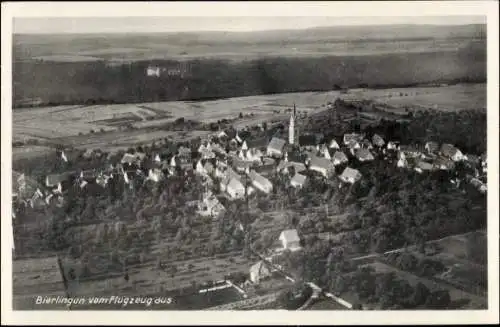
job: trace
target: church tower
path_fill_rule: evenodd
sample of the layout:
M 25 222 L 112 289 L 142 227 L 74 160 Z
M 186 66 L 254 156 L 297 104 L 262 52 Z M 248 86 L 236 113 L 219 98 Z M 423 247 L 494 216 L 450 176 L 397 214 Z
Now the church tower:
M 295 126 L 296 110 L 295 103 L 294 106 L 293 111 L 290 117 L 289 130 L 289 144 L 295 144 Z

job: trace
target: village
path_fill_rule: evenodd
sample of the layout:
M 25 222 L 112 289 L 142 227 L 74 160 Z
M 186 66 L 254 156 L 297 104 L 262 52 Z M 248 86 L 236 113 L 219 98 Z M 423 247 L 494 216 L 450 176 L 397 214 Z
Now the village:
M 254 289 L 280 290 L 284 283 L 295 283 L 297 278 L 282 261 L 294 253 L 300 253 L 311 236 L 339 245 L 344 239 L 335 240 L 334 229 L 317 225 L 338 226 L 327 220 L 344 214 L 328 199 L 340 192 L 355 192 L 369 178 L 365 171 L 374 165 L 391 168 L 403 173 L 424 175 L 446 173 L 448 186 L 461 191 L 466 183 L 483 195 L 487 192 L 486 179 L 487 167 L 485 154 L 480 155 L 464 153 L 454 145 L 430 140 L 424 144 L 402 144 L 383 135 L 351 130 L 338 137 L 317 133 L 302 132 L 303 119 L 294 105 L 286 124 L 261 124 L 236 130 L 232 127 L 215 132 L 207 138 L 181 144 L 165 139 L 148 146 L 133 147 L 124 153 L 106 154 L 100 151 L 89 150 L 77 154 L 59 149 L 53 172 L 39 178 L 40 183 L 22 173 L 13 173 L 13 222 L 15 229 L 13 253 L 30 251 L 23 245 L 23 237 L 27 237 L 26 215 L 34 211 L 60 210 L 68 212 L 68 202 L 75 203 L 75 197 L 110 198 L 108 206 L 120 197 L 123 204 L 145 194 L 151 195 L 150 208 L 159 206 L 152 200 L 160 197 L 164 208 L 148 213 L 148 204 L 143 210 L 134 209 L 139 220 L 153 224 L 152 233 L 164 229 L 169 229 L 162 220 L 161 212 L 173 211 L 169 214 L 184 219 L 171 235 L 178 247 L 188 238 L 194 243 L 202 240 L 207 229 L 219 229 L 230 236 L 222 242 L 229 245 L 221 253 L 229 251 L 243 251 L 243 256 L 248 263 L 236 271 L 241 278 L 225 278 L 225 273 L 217 280 L 185 281 L 196 285 L 200 294 L 233 287 L 246 302 L 256 296 L 263 296 L 262 291 L 256 293 Z M 319 211 L 326 218 L 316 222 L 316 232 L 308 232 L 303 218 Z M 317 298 L 322 291 L 317 280 L 313 281 L 301 276 L 301 280 L 312 289 L 312 297 Z M 341 307 L 352 309 L 355 305 L 327 291 L 327 296 Z M 134 265 L 122 264 L 122 276 L 127 281 Z M 89 214 L 82 210 L 82 215 L 89 215 L 88 221 L 95 221 L 98 210 L 95 205 Z M 75 258 L 80 258 L 85 250 L 83 243 L 76 249 L 71 246 Z M 73 231 L 69 245 L 74 243 L 81 235 Z M 298 199 L 308 194 L 310 204 L 303 200 L 300 210 Z M 67 247 L 61 245 L 47 252 L 56 253 Z M 158 257 L 154 264 L 163 269 L 164 261 Z M 335 105 L 329 103 L 327 111 L 336 111 Z M 119 223 L 120 218 L 110 219 L 111 224 Z M 82 218 L 77 220 L 83 225 L 90 224 Z M 391 246 L 385 246 L 380 252 L 392 250 Z M 122 234 L 123 222 L 116 231 Z M 65 286 L 65 293 L 70 293 L 71 287 Z M 281 219 L 281 223 L 275 224 L 273 219 Z M 193 236 L 197 224 L 200 228 Z M 54 233 L 65 234 L 62 229 Z M 326 190 L 327 200 L 322 200 Z M 16 221 L 23 221 L 17 228 Z M 167 252 L 176 252 L 174 247 Z

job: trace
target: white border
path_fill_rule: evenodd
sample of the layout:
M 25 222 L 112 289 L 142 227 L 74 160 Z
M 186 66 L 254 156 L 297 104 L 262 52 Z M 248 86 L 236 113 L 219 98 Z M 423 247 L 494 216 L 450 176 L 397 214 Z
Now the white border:
M 1 263 L 2 281 L 2 324 L 114 324 L 265 324 L 269 325 L 282 324 L 435 324 L 498 323 L 499 316 L 498 277 L 498 219 L 499 215 L 498 204 L 498 148 L 498 88 L 499 84 L 498 69 L 498 1 L 481 1 L 365 2 L 213 2 L 183 3 L 139 2 L 129 3 L 107 2 L 77 3 L 59 2 L 2 3 L 2 103 L 1 118 L 2 146 L 1 151 L 2 211 L 2 259 Z M 12 311 L 11 250 L 12 239 L 10 198 L 11 182 L 11 58 L 11 17 L 84 16 L 88 17 L 105 16 L 169 16 L 378 16 L 408 16 L 487 15 L 488 51 L 488 94 L 487 98 L 488 114 L 488 253 L 489 310 L 485 311 L 366 311 L 362 312 L 346 311 L 258 311 L 235 311 L 217 312 L 213 311 L 119 312 L 88 312 Z

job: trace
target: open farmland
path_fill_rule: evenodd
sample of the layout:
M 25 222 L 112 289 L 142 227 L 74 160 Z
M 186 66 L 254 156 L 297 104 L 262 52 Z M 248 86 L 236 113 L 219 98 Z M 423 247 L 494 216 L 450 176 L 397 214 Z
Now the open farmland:
M 350 90 L 347 95 L 343 95 L 343 99 L 350 99 L 359 100 L 363 99 L 370 100 L 393 107 L 390 111 L 400 112 L 404 112 L 404 108 L 409 108 L 418 110 L 433 109 L 443 111 L 452 111 L 468 109 L 486 110 L 486 84 L 459 84 L 457 85 L 434 87 L 399 88 L 378 90 L 364 90 L 366 89 Z

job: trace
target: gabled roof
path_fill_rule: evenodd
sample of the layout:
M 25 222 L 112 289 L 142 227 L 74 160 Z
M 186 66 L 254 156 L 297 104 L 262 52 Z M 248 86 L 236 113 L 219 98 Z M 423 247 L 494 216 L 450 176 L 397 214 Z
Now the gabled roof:
M 419 168 L 423 170 L 431 170 L 433 169 L 433 165 L 432 164 L 421 160 L 422 161 L 419 161 L 417 165 L 418 167 Z
M 351 167 L 346 167 L 340 176 L 341 179 L 346 180 L 353 180 L 355 181 L 361 179 L 362 177 L 361 173 L 358 170 L 350 168 Z
M 68 179 L 68 174 L 51 174 L 46 176 L 46 184 L 50 186 L 59 184 L 60 183 Z
M 268 187 L 272 188 L 273 186 L 273 184 L 266 178 L 259 174 L 253 170 L 251 171 L 250 172 L 249 177 L 251 178 L 252 182 L 256 183 L 264 187 Z
M 357 150 L 355 154 L 358 159 L 369 160 L 373 160 L 374 158 L 370 151 L 369 150 L 364 148 L 361 148 Z
M 286 143 L 286 141 L 282 139 L 275 137 L 273 137 L 268 145 L 268 149 L 272 149 L 276 151 L 282 151 Z
M 267 263 L 264 261 L 262 260 L 251 266 L 250 270 L 250 274 L 252 275 L 256 275 L 260 278 L 266 277 L 271 275 L 271 273 Z
M 279 239 L 288 243 L 296 242 L 300 242 L 300 238 L 299 237 L 296 229 L 288 229 L 290 230 L 285 230 L 281 232 Z
M 344 162 L 348 161 L 348 159 L 346 155 L 341 151 L 336 151 L 332 157 L 332 160 L 337 161 Z
M 320 168 L 327 169 L 331 168 L 332 164 L 331 161 L 325 158 L 320 157 L 316 156 L 312 156 L 310 162 L 310 167 L 316 167 Z

